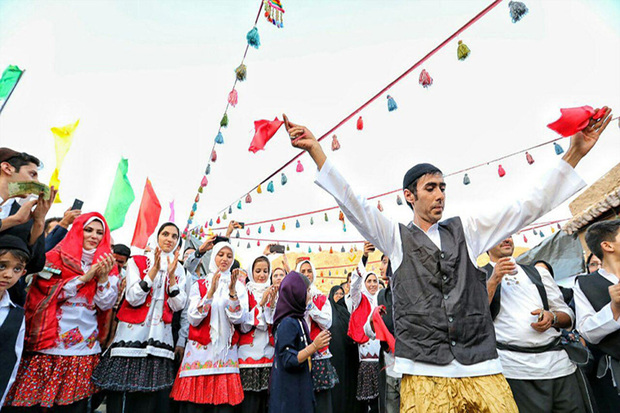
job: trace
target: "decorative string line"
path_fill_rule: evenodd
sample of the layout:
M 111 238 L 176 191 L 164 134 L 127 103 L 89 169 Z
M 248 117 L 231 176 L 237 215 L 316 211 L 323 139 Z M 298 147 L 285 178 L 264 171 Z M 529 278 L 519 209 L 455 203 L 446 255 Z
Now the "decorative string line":
M 213 139 L 213 143 L 210 151 L 209 152 L 207 165 L 205 168 L 205 172 L 212 162 L 212 155 L 217 143 Z M 263 0 L 260 0 L 260 4 L 258 12 L 254 24 L 254 28 L 258 23 L 260 17 L 263 6 Z M 246 46 L 244 52 L 240 65 L 243 64 L 247 55 L 250 45 L 247 41 Z M 236 75 L 235 80 L 233 84 L 232 90 L 234 90 L 236 86 L 239 81 Z M 226 115 L 230 105 L 227 98 L 227 102 L 224 113 Z M 188 231 L 190 223 L 188 222 L 186 225 L 184 233 Z M 221 123 L 218 129 L 218 134 L 221 132 L 222 126 Z M 187 220 L 191 222 L 193 220 L 190 214 Z M 206 186 L 202 191 L 206 190 Z M 204 173 L 203 176 L 207 176 Z
M 382 89 L 325 133 L 318 139 L 319 142 L 331 134 L 347 122 L 404 78 L 421 65 L 441 49 L 484 16 L 499 4 L 503 0 L 495 0 L 478 14 L 432 50 L 412 66 Z M 243 193 L 247 194 L 257 189 L 259 185 L 263 184 L 290 165 L 305 152 L 301 150 L 298 154 L 264 179 L 258 184 L 248 191 Z M 218 212 L 219 216 L 238 200 L 243 198 L 244 194 L 229 204 Z
M 495 163 L 504 159 L 518 155 L 543 146 L 551 144 L 559 140 L 564 139 L 562 136 L 554 139 L 499 157 L 464 169 L 446 174 L 444 177 L 448 177 L 456 175 L 494 163 Z M 334 206 L 282 217 L 252 222 L 245 222 L 245 226 L 252 226 L 281 221 L 329 211 L 339 209 L 339 206 Z M 372 200 L 396 193 L 402 191 L 402 188 L 398 188 L 393 190 L 372 196 L 367 198 L 367 200 Z M 215 227 L 211 229 L 215 231 L 225 229 L 228 227 L 223 227 Z

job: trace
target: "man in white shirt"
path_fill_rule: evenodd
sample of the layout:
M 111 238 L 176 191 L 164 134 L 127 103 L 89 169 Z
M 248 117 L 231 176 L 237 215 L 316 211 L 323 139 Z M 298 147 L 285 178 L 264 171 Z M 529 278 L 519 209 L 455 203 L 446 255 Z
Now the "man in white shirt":
M 506 237 L 545 214 L 586 185 L 573 170 L 579 161 L 590 151 L 611 119 L 610 110 L 606 108 L 604 117 L 599 121 L 592 120 L 586 128 L 572 137 L 570 147 L 560 162 L 544 176 L 536 180 L 526 193 L 514 193 L 513 201 L 503 205 L 495 205 L 490 210 L 471 217 L 456 217 L 441 221 L 445 199 L 445 184 L 441 170 L 429 164 L 418 164 L 408 171 L 403 180 L 403 196 L 414 212 L 413 222 L 406 226 L 393 221 L 356 193 L 327 158 L 318 141 L 306 127 L 292 124 L 285 115 L 285 124 L 294 146 L 308 152 L 319 168 L 316 183 L 333 196 L 345 215 L 365 239 L 371 242 L 388 256 L 394 270 L 393 283 L 395 334 L 395 371 L 403 374 L 401 385 L 401 412 L 449 411 L 456 408 L 460 411 L 518 412 L 508 384 L 503 375 L 495 346 L 495 336 L 489 310 L 484 273 L 475 266 L 476 257 Z
M 487 252 L 491 261 L 485 268 L 488 274 L 487 287 L 491 313 L 494 323 L 499 356 L 505 376 L 511 388 L 520 413 L 573 412 L 577 413 L 586 411 L 580 390 L 575 366 L 559 344 L 561 335 L 559 328 L 571 328 L 574 316 L 572 311 L 564 301 L 561 291 L 548 271 L 540 267 L 517 265 L 512 257 L 514 250 L 513 237 L 508 237 Z
M 595 374 L 590 377 L 590 381 L 598 408 L 601 413 L 612 412 L 620 412 L 620 220 L 616 219 L 597 223 L 588 228 L 585 239 L 589 249 L 602 261 L 602 266 L 599 270 L 587 275 L 578 277 L 574 290 L 574 296 L 576 309 L 577 329 L 585 340 L 589 342 L 597 364 Z

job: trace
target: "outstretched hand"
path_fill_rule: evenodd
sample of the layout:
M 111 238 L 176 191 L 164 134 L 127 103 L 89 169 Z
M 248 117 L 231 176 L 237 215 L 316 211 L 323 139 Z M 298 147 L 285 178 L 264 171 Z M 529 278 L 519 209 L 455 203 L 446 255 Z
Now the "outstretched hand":
M 320 144 L 311 131 L 306 127 L 291 122 L 287 116 L 283 113 L 284 125 L 291 139 L 291 144 L 295 147 L 307 151 L 320 169 L 321 169 L 326 159 L 326 156 L 321 147 Z
M 575 167 L 580 160 L 592 149 L 597 142 L 600 136 L 610 122 L 612 117 L 610 108 L 604 107 L 605 113 L 598 119 L 590 119 L 588 126 L 584 129 L 571 137 L 569 149 L 563 159 L 572 166 Z M 599 111 L 599 109 L 595 109 L 595 113 Z

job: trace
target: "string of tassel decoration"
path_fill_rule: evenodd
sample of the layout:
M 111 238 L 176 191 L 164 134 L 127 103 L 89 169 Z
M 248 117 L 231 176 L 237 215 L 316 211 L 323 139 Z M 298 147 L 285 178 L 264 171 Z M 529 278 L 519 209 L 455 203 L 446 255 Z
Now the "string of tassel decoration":
M 227 100 L 230 105 L 234 107 L 238 104 L 238 94 L 236 90 L 236 89 L 233 88 L 229 94 Z
M 222 118 L 220 123 L 220 127 L 227 128 L 227 127 L 229 123 L 227 112 L 226 114 L 225 112 Z
M 260 42 L 260 38 L 257 27 L 255 26 L 247 33 L 246 38 L 248 45 L 257 49 L 259 48 L 261 44 Z
M 242 64 L 236 68 L 235 71 L 236 77 L 238 81 L 245 81 L 247 76 L 247 68 L 245 64 Z
M 274 25 L 278 28 L 283 28 L 283 15 L 285 12 L 283 8 L 280 0 L 264 0 L 264 4 L 265 12 L 264 14 L 268 21 Z
M 387 97 L 388 111 L 391 112 L 397 109 L 398 107 L 394 99 L 391 95 L 387 95 Z
M 220 132 L 219 131 L 215 139 L 215 143 L 218 144 L 222 144 L 224 143 L 224 139 L 222 133 Z

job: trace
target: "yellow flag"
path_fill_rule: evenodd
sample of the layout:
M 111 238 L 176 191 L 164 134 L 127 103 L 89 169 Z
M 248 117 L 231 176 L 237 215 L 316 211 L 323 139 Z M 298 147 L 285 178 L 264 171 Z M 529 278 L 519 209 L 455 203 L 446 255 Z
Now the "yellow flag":
M 75 123 L 60 127 L 52 127 L 51 130 L 54 136 L 56 157 L 56 167 L 50 180 L 49 187 L 54 186 L 57 190 L 60 184 L 59 175 L 59 171 L 70 148 L 73 140 L 74 133 L 79 124 L 79 118 Z M 62 203 L 58 193 L 53 203 Z

